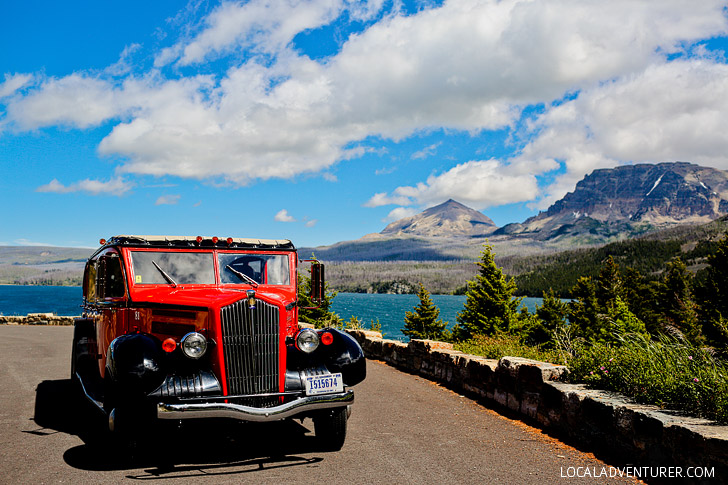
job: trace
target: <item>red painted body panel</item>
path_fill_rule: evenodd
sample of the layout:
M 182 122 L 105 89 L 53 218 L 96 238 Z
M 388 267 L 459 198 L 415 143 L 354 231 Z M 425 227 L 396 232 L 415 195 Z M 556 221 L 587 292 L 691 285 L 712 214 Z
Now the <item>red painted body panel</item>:
M 259 251 L 244 249 L 230 250 L 214 248 L 177 248 L 109 247 L 94 256 L 98 262 L 102 256 L 112 253 L 120 258 L 125 284 L 123 296 L 103 300 L 97 299 L 93 305 L 86 301 L 86 311 L 96 322 L 100 375 L 104 377 L 108 345 L 117 337 L 126 333 L 145 333 L 154 335 L 160 339 L 173 338 L 178 342 L 183 335 L 178 329 L 193 329 L 217 344 L 213 346 L 214 356 L 211 360 L 212 370 L 218 377 L 223 387 L 223 394 L 227 395 L 220 315 L 221 308 L 247 297 L 246 290 L 254 289 L 256 298 L 276 306 L 279 310 L 280 333 L 279 346 L 280 391 L 284 391 L 286 362 L 286 337 L 295 335 L 297 331 L 297 257 L 295 251 Z M 148 251 L 212 253 L 215 270 L 215 284 L 178 284 L 135 284 L 131 253 L 136 251 Z M 290 282 L 286 285 L 222 284 L 217 261 L 217 253 L 279 254 L 288 256 Z M 88 298 L 89 292 L 85 281 L 83 297 Z

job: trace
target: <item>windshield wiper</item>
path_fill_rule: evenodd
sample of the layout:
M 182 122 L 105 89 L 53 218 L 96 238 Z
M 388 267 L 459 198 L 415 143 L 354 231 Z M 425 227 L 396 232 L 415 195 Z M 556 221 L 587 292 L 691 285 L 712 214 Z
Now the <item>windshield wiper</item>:
M 173 278 L 168 274 L 153 260 L 151 262 L 155 267 L 167 281 L 167 282 L 171 284 L 176 288 L 177 284 Z
M 247 275 L 235 269 L 229 265 L 226 265 L 225 267 L 241 279 L 246 281 L 250 283 L 253 287 L 257 287 L 259 285 L 258 284 L 254 279 Z

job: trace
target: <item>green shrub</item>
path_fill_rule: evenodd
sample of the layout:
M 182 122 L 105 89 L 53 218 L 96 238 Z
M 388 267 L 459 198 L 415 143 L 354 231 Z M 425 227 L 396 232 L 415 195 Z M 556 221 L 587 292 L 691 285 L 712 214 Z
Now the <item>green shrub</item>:
M 478 335 L 467 341 L 459 342 L 454 345 L 455 349 L 466 353 L 492 359 L 498 359 L 505 356 L 519 357 L 536 360 L 544 362 L 563 363 L 563 359 L 559 352 L 539 349 L 539 347 L 530 346 L 522 343 L 517 336 L 505 334 L 497 334 L 493 336 Z
M 569 381 L 587 383 L 590 387 L 622 393 L 640 403 L 653 404 L 667 408 L 683 410 L 724 423 L 728 422 L 728 367 L 706 350 L 697 347 L 684 340 L 663 336 L 654 341 L 642 335 L 627 334 L 619 337 L 619 343 L 612 345 L 605 343 L 589 343 L 581 342 L 572 344 L 573 355 L 568 361 Z

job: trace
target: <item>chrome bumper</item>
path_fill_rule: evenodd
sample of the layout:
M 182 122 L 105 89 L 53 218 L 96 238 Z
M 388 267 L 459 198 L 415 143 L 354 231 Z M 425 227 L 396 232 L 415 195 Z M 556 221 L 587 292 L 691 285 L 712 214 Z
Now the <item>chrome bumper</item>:
M 311 411 L 321 410 L 349 406 L 354 400 L 354 390 L 347 390 L 341 393 L 307 396 L 299 398 L 291 402 L 268 408 L 259 408 L 229 403 L 157 403 L 157 418 L 162 419 L 169 419 L 174 420 L 208 418 L 230 418 L 242 421 L 267 422 L 281 420 Z

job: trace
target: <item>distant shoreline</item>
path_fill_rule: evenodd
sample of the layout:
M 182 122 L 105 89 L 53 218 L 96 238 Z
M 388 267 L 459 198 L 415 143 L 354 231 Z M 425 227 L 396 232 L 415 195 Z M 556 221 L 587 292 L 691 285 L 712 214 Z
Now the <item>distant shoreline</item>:
M 62 288 L 66 287 L 71 288 L 77 288 L 83 286 L 81 285 L 43 285 L 21 284 L 0 283 L 0 286 L 24 287 L 55 287 Z

